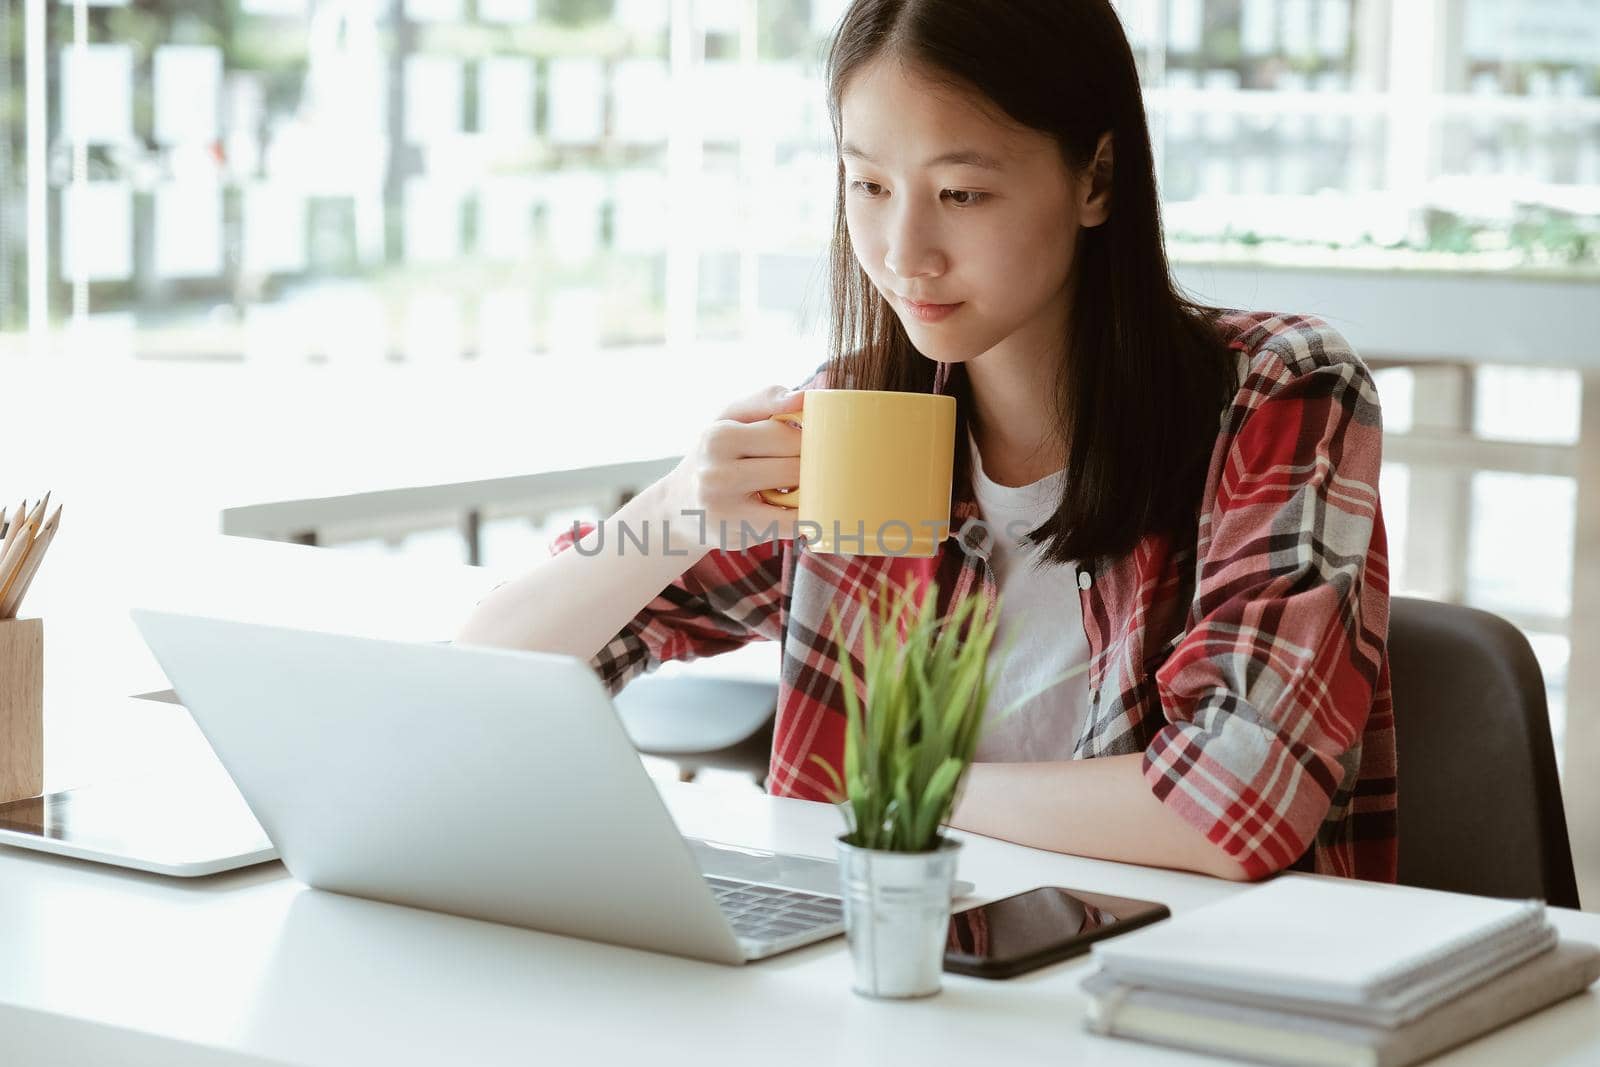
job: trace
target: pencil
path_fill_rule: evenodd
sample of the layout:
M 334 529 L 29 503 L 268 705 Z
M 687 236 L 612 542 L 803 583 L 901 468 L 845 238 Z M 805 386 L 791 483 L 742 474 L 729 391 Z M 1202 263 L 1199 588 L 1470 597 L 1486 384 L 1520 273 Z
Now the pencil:
M 25 527 L 0 560 L 0 603 L 3 603 L 32 546 L 34 538 L 38 530 L 38 526 L 32 519 L 19 520 L 19 524 Z
M 0 543 L 0 559 L 4 556 L 20 532 L 22 520 L 27 516 L 27 500 L 24 498 L 15 515 L 8 521 L 3 543 Z
M 29 515 L 29 519 L 36 524 L 42 524 L 44 515 L 48 505 L 51 493 L 48 490 L 43 499 L 40 501 Z
M 38 527 L 42 525 L 44 514 L 49 502 L 50 493 L 47 492 L 44 498 L 36 504 L 34 508 L 24 516 L 20 514 L 17 518 L 25 522 L 30 522 L 34 525 L 32 532 L 37 532 Z
M 25 498 L 16 517 L 11 521 L 4 545 L 0 547 L 0 583 L 4 583 L 7 577 L 5 562 L 16 541 L 29 520 L 34 524 L 29 533 L 36 533 L 39 525 L 43 521 L 44 510 L 48 503 L 50 494 L 47 490 L 45 497 L 32 511 L 28 512 Z
M 27 557 L 20 566 L 9 593 L 0 588 L 0 620 L 15 618 L 23 599 L 27 592 L 58 529 L 62 509 L 60 504 L 39 532 Z

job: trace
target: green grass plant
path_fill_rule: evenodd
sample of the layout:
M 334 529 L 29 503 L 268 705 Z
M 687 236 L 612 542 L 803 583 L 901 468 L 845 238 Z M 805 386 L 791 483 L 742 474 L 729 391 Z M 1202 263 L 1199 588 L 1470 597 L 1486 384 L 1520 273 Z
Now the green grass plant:
M 938 846 L 940 828 L 947 822 L 980 739 L 994 679 L 1014 647 L 1014 634 L 990 657 L 999 619 L 1000 600 L 990 604 L 979 590 L 954 603 L 945 617 L 937 618 L 938 586 L 930 582 L 920 599 L 915 589 L 880 586 L 876 598 L 861 597 L 865 708 L 857 697 L 853 658 L 835 605 L 830 605 L 831 631 L 840 653 L 847 718 L 843 774 L 816 753 L 812 757 L 834 783 L 834 801 L 845 815 L 847 843 L 862 848 L 901 852 L 927 852 Z M 1042 691 L 1087 669 L 1086 664 L 1067 670 L 1017 698 L 996 717 L 1001 719 Z

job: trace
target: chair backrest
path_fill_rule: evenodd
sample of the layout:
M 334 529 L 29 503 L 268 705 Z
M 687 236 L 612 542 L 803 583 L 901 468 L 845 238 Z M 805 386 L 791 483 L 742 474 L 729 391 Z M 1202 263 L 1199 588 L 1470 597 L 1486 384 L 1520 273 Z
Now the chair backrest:
M 1541 672 L 1527 639 L 1505 619 L 1470 607 L 1397 597 L 1392 601 L 1388 644 L 1394 699 L 1398 774 L 1398 881 L 1403 884 L 1500 897 L 1541 897 L 1553 906 L 1578 907 L 1578 897 Z

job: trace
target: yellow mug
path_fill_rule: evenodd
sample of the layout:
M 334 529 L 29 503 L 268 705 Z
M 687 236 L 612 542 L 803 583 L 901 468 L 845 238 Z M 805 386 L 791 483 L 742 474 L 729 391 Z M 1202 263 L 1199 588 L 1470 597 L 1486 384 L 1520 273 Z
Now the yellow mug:
M 793 490 L 767 489 L 758 493 L 767 503 L 798 509 L 799 532 L 812 551 L 878 556 L 933 557 L 949 533 L 957 404 L 954 396 L 894 391 L 816 389 L 804 392 L 802 412 L 784 412 L 769 417 L 801 428 L 800 485 Z

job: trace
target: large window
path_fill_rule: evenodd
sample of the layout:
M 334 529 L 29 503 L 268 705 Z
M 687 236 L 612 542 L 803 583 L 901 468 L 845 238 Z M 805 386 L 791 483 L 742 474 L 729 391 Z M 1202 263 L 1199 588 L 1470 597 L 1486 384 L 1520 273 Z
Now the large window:
M 0 324 L 143 358 L 315 361 L 521 359 L 556 350 L 817 333 L 833 164 L 819 75 L 822 52 L 844 0 L 222 0 L 218 2 L 29 0 L 5 11 L 9 55 L 0 82 L 11 122 L 0 160 L 7 209 L 0 215 Z M 1147 89 L 1175 254 L 1406 258 L 1455 266 L 1600 272 L 1600 7 L 1561 0 L 1119 0 Z
M 6 186 L 13 225 L 5 231 L 4 325 L 73 331 L 140 357 L 337 361 L 525 358 L 541 351 L 711 339 L 800 329 L 807 275 L 793 260 L 815 254 L 827 224 L 830 141 L 814 68 L 837 7 L 798 0 L 232 0 L 205 5 L 152 0 L 129 4 L 35 3 L 42 41 L 29 43 L 15 14 L 6 90 L 12 118 Z M 19 71 L 42 56 L 44 98 L 27 98 Z
M 1556 270 L 1600 274 L 1600 6 L 1563 0 L 1127 0 L 1128 23 L 1145 46 L 1146 81 L 1157 123 L 1170 234 L 1176 243 L 1205 242 L 1258 256 L 1275 250 L 1284 259 L 1446 268 Z

